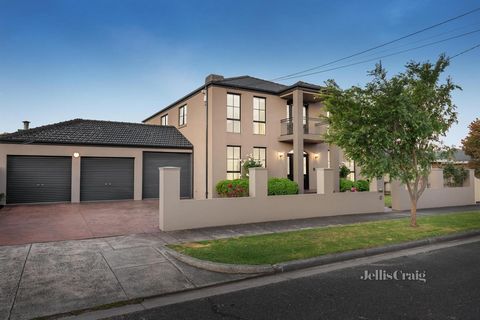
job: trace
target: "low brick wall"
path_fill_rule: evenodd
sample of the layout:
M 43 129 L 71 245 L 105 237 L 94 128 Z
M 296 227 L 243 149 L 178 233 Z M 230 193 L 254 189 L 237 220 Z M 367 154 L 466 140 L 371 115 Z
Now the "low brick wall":
M 284 220 L 352 214 L 384 212 L 384 202 L 382 193 L 374 192 L 333 193 L 333 172 L 328 169 L 316 169 L 318 183 L 317 194 L 307 194 L 276 196 L 267 196 L 267 169 L 259 168 L 250 169 L 250 197 L 236 198 L 219 198 L 200 200 L 180 200 L 179 192 L 180 184 L 180 168 L 160 168 L 159 228 L 167 231 L 249 223 Z

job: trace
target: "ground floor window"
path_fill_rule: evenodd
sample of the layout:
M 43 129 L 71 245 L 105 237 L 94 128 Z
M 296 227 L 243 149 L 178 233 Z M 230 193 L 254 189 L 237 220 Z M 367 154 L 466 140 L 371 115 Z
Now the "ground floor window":
M 237 179 L 241 178 L 241 147 L 239 146 L 227 146 L 227 173 L 226 178 L 230 180 Z
M 266 147 L 254 147 L 253 150 L 253 159 L 256 161 L 261 163 L 264 168 L 266 167 Z

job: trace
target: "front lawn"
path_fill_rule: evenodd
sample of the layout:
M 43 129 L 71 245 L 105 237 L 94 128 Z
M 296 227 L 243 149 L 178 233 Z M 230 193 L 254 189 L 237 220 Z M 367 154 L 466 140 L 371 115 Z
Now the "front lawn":
M 271 264 L 300 259 L 304 259 L 322 255 L 403 242 L 464 231 L 480 229 L 480 211 L 474 211 L 423 217 L 418 218 L 419 227 L 413 228 L 409 226 L 409 218 L 361 223 L 335 227 L 328 227 L 289 232 L 206 241 L 174 245 L 170 245 L 171 248 L 180 252 L 200 259 L 231 264 Z

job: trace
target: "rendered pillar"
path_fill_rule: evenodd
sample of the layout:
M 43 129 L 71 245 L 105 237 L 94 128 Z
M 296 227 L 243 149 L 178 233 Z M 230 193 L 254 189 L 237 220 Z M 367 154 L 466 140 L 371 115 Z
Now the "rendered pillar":
M 74 203 L 79 203 L 80 201 L 80 195 L 81 163 L 81 157 L 72 157 L 72 161 L 71 182 L 71 202 Z
M 297 89 L 293 91 L 293 106 L 292 110 L 293 126 L 293 171 L 294 181 L 298 183 L 299 192 L 300 194 L 304 192 L 304 169 L 303 163 L 304 141 L 303 114 L 303 92 Z
M 266 168 L 249 168 L 249 197 L 266 197 L 268 194 L 268 172 Z
M 168 230 L 168 213 L 172 213 L 175 209 L 175 205 L 180 199 L 180 168 L 176 167 L 160 167 L 159 170 L 159 229 L 164 230 Z
M 334 189 L 334 173 L 332 169 L 328 168 L 315 168 L 316 175 L 317 181 L 317 194 L 326 194 L 333 193 Z
M 429 185 L 430 183 L 430 188 L 435 189 L 440 189 L 444 188 L 443 169 L 441 168 L 432 168 L 428 178 Z

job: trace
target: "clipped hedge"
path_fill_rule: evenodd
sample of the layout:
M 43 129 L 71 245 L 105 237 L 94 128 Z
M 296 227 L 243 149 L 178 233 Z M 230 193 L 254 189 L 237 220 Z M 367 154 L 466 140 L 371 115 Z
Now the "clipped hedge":
M 340 192 L 351 191 L 352 187 L 353 189 L 354 182 L 345 178 L 341 178 L 340 181 Z
M 268 195 L 283 195 L 298 194 L 298 185 L 296 182 L 292 181 L 287 178 L 270 178 L 268 181 Z
M 340 178 L 340 192 L 351 191 L 359 191 L 357 192 L 369 191 L 369 182 L 365 180 L 361 180 L 353 181 L 346 179 L 342 178 L 341 180 Z
M 216 186 L 216 190 L 220 197 L 245 197 L 249 195 L 249 179 L 237 179 L 235 180 L 222 180 L 218 182 Z M 268 181 L 268 195 L 281 195 L 298 194 L 298 185 L 296 182 L 292 181 L 287 178 L 270 178 Z
M 364 180 L 358 180 L 355 183 L 356 190 L 361 192 L 365 191 L 369 191 L 369 187 L 370 185 L 368 181 Z

